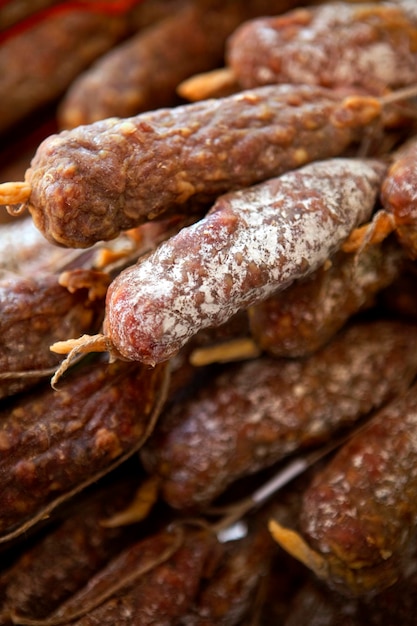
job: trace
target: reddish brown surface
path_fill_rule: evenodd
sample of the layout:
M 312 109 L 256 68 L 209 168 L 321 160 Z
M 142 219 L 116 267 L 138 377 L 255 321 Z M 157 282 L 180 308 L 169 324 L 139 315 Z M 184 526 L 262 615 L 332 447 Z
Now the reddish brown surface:
M 223 64 L 225 42 L 227 38 L 242 21 L 256 15 L 273 12 L 278 13 L 294 6 L 297 0 L 248 0 L 244 2 L 209 0 L 185 2 L 182 7 L 171 15 L 168 8 L 166 17 L 147 29 L 142 30 L 104 56 L 73 83 L 60 106 L 59 116 L 61 128 L 70 128 L 114 116 L 128 117 L 147 110 L 178 104 L 179 99 L 175 91 L 180 82 L 192 75 L 219 67 Z
M 371 218 L 386 166 L 380 160 L 339 158 L 319 161 L 245 189 L 220 196 L 205 217 L 160 245 L 155 252 L 118 275 L 107 290 L 105 317 L 103 327 L 110 348 L 116 356 L 153 365 L 173 357 L 201 329 L 222 324 L 238 312 L 289 286 L 294 280 L 304 277 L 322 265 L 342 244 L 356 226 Z
M 359 139 L 368 125 L 379 118 L 380 107 L 377 101 L 367 98 L 350 98 L 343 102 L 331 91 L 308 85 L 265 87 L 225 98 L 154 111 L 123 120 L 112 118 L 51 136 L 40 145 L 27 174 L 27 181 L 32 187 L 28 207 L 37 226 L 49 240 L 70 247 L 87 247 L 100 240 L 112 239 L 122 230 L 131 228 L 170 209 L 185 207 L 189 199 L 208 201 L 223 192 L 253 184 L 312 161 L 341 154 L 355 140 Z
M 53 390 L 48 383 L 39 390 L 16 399 L 0 411 L 0 487 L 2 495 L 0 506 L 0 532 L 5 535 L 38 513 L 45 506 L 86 482 L 90 482 L 121 456 L 133 452 L 145 434 L 152 412 L 158 400 L 165 368 L 152 370 L 121 362 L 111 364 L 105 363 L 88 363 L 78 367 L 68 380 L 61 380 L 58 391 Z
M 136 487 L 136 482 L 124 476 L 122 480 L 118 479 L 88 493 L 88 497 L 81 500 L 75 507 L 75 511 L 68 513 L 64 520 L 57 523 L 45 536 L 38 539 L 30 549 L 26 550 L 7 572 L 7 585 L 0 619 L 0 623 L 12 612 L 31 619 L 45 617 L 92 578 L 91 577 L 132 540 L 132 532 L 125 527 L 108 528 L 100 523 L 128 505 Z
M 92 626 L 98 623 L 103 626 L 150 626 L 155 624 L 166 626 L 177 623 L 178 618 L 182 616 L 191 604 L 198 590 L 203 569 L 214 541 L 211 535 L 190 533 L 176 552 L 168 560 L 152 569 L 96 608 L 88 612 L 86 616 L 72 623 L 78 626 Z M 135 544 L 128 550 L 110 563 L 105 573 L 101 573 L 100 586 L 106 588 L 106 582 L 111 585 L 122 576 L 138 567 L 140 563 L 151 562 L 160 555 L 163 550 L 167 548 L 172 540 L 168 533 L 161 533 Z M 83 606 L 89 595 L 87 590 L 87 596 L 80 595 L 72 600 L 72 604 L 78 609 Z
M 401 244 L 413 260 L 417 258 L 417 139 L 413 138 L 403 145 L 393 157 L 393 163 L 388 171 L 381 190 L 381 198 L 383 207 L 394 216 L 396 233 Z
M 265 468 L 291 452 L 327 439 L 341 426 L 350 424 L 406 389 L 415 375 L 417 366 L 416 327 L 388 322 L 376 322 L 352 327 L 336 337 L 331 344 L 304 360 L 291 360 L 262 358 L 230 366 L 209 381 L 206 386 L 190 399 L 178 403 L 162 415 L 153 435 L 141 451 L 141 457 L 148 471 L 161 477 L 163 495 L 172 506 L 185 509 L 207 505 L 235 480 Z
M 415 497 L 416 479 L 417 386 L 382 408 L 367 427 L 344 446 L 322 471 L 318 473 L 309 489 L 305 492 L 301 520 L 301 526 L 311 546 L 322 554 L 329 565 L 328 576 L 329 584 L 346 592 L 361 594 L 369 590 L 378 591 L 394 583 L 400 576 L 411 539 L 415 535 L 416 513 Z
M 187 626 L 208 626 L 213 623 L 219 626 L 238 626 L 243 618 L 252 613 L 253 607 L 256 603 L 256 596 L 269 571 L 275 548 L 271 538 L 264 527 L 260 529 L 250 530 L 247 536 L 242 539 L 226 543 L 219 555 L 217 566 L 211 566 L 200 586 L 199 594 L 191 610 L 182 618 L 181 623 Z
M 0 103 L 0 132 L 4 132 L 33 112 L 60 97 L 71 82 L 85 67 L 122 37 L 126 30 L 125 18 L 121 17 L 109 20 L 107 16 L 96 12 L 89 12 L 82 9 L 61 11 L 58 5 L 51 15 L 40 21 L 36 21 L 36 14 L 27 29 L 18 24 L 13 28 L 18 32 L 5 31 L 0 36 L 0 40 L 4 39 L 0 48 L 0 64 L 3 96 Z
M 27 278 L 16 276 L 0 281 L 0 369 L 1 373 L 17 374 L 13 377 L 0 379 L 0 398 L 32 386 L 46 376 L 21 378 L 17 375 L 33 370 L 40 370 L 57 367 L 61 359 L 50 351 L 50 345 L 56 341 L 79 335 L 93 330 L 100 311 L 100 303 L 89 302 L 86 291 L 79 291 L 73 294 L 59 285 L 57 276 L 50 274 L 35 278 Z
M 374 305 L 376 294 L 397 279 L 403 264 L 403 255 L 399 247 L 391 242 L 390 244 L 376 245 L 362 251 L 357 255 L 340 252 L 335 254 L 330 261 L 306 278 L 296 282 L 285 290 L 281 291 L 264 301 L 249 309 L 250 330 L 255 340 L 266 352 L 279 357 L 297 357 L 309 354 L 323 346 L 340 330 L 351 316 L 358 312 Z
M 417 23 L 415 17 L 409 15 L 406 6 L 376 6 L 361 4 L 335 2 L 308 8 L 299 8 L 282 16 L 262 18 L 248 22 L 236 30 L 228 42 L 227 61 L 243 88 L 252 88 L 259 85 L 281 83 L 301 83 L 322 85 L 328 87 L 353 87 L 377 94 L 383 94 L 387 88 L 397 89 L 405 85 L 413 84 L 417 81 L 416 58 Z

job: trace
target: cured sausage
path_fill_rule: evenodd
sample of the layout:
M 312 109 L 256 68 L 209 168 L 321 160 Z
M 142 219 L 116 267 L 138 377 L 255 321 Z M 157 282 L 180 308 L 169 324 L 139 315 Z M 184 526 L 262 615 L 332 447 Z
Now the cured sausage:
M 417 258 L 417 158 L 417 137 L 413 137 L 398 150 L 393 157 L 393 161 L 382 184 L 381 195 L 381 201 L 384 208 L 393 218 L 393 227 L 398 238 L 412 260 Z
M 400 578 L 402 569 L 407 561 L 408 549 L 415 535 L 416 515 L 415 497 L 416 473 L 417 386 L 415 384 L 408 392 L 399 396 L 379 411 L 359 433 L 346 443 L 324 469 L 318 472 L 304 495 L 300 521 L 301 535 L 288 531 L 271 521 L 271 530 L 278 542 L 305 563 L 331 586 L 346 594 L 363 595 L 370 591 L 377 592 L 392 585 Z
M 85 289 L 72 293 L 59 284 L 57 277 L 51 274 L 30 279 L 18 276 L 0 280 L 0 398 L 31 387 L 45 376 L 49 377 L 59 362 L 49 348 L 54 341 L 84 332 L 89 332 L 101 322 L 101 313 L 102 301 L 90 302 Z
M 187 614 L 182 617 L 180 624 L 184 626 L 207 626 L 215 623 L 219 626 L 237 626 L 243 623 L 244 618 L 248 618 L 248 623 L 252 623 L 249 619 L 254 603 L 256 606 L 256 594 L 269 572 L 271 561 L 271 557 L 274 553 L 274 546 L 270 536 L 265 535 L 265 528 L 262 523 L 261 528 L 250 528 L 246 536 L 238 540 L 231 541 L 223 545 L 223 550 L 219 550 L 217 568 L 213 565 L 206 578 L 201 581 L 199 593 L 193 606 Z
M 113 557 L 131 543 L 134 533 L 125 527 L 109 528 L 100 523 L 105 519 L 114 515 L 129 504 L 137 487 L 137 477 L 127 477 L 125 471 L 122 476 L 110 477 L 74 502 L 75 510 L 71 509 L 64 518 L 54 524 L 34 541 L 5 572 L 6 583 L 2 605 L 0 611 L 0 625 L 8 624 L 12 614 L 15 622 L 21 621 L 17 617 L 31 619 L 41 619 L 51 613 L 80 588 Z
M 29 216 L 0 226 L 0 276 L 5 276 L 9 273 L 26 276 L 31 276 L 48 273 L 54 273 L 74 258 L 74 251 L 70 249 L 60 248 L 48 242 L 34 225 L 32 220 Z M 78 256 L 80 251 L 76 251 Z
M 390 155 L 391 164 L 382 182 L 380 197 L 383 209 L 375 214 L 370 224 L 362 226 L 355 230 L 344 245 L 343 249 L 350 252 L 360 249 L 369 244 L 382 240 L 394 231 L 405 251 L 413 261 L 417 256 L 417 228 L 416 224 L 417 214 L 416 204 L 417 142 L 417 137 L 413 136 Z
M 65 624 L 69 622 L 79 626 L 89 626 L 96 623 L 106 626 L 151 626 L 155 624 L 178 624 L 181 617 L 191 606 L 199 588 L 201 577 L 215 543 L 215 536 L 206 532 L 179 532 L 175 527 L 171 530 L 163 530 L 151 536 L 134 543 L 118 555 L 77 594 L 61 607 L 51 618 L 51 623 Z M 121 587 L 112 592 L 115 586 Z M 78 613 L 79 619 L 73 620 Z M 142 568 L 144 575 L 139 575 Z
M 89 10 L 87 2 L 73 9 L 70 3 L 61 3 L 68 6 L 45 8 L 41 19 L 36 19 L 36 15 L 28 20 L 31 27 L 22 27 L 17 23 L 11 33 L 6 32 L 0 33 L 0 69 L 2 98 L 0 104 L 0 132 L 8 131 L 26 116 L 62 95 L 74 78 L 101 54 L 110 48 L 125 35 L 128 29 L 128 17 L 124 15 L 109 19 L 107 14 Z
M 336 2 L 313 7 L 295 9 L 282 16 L 254 19 L 238 27 L 228 42 L 227 63 L 244 89 L 261 85 L 280 83 L 302 83 L 322 85 L 328 87 L 353 87 L 366 90 L 370 93 L 383 94 L 388 89 L 397 89 L 417 82 L 417 55 L 415 44 L 417 33 L 417 19 L 407 9 L 406 5 L 357 3 Z
M 100 240 L 110 240 L 121 232 L 170 210 L 180 211 L 185 209 L 187 201 L 211 201 L 221 193 L 257 183 L 312 161 L 339 155 L 353 142 L 363 138 L 364 131 L 371 123 L 380 121 L 382 104 L 374 98 L 354 96 L 341 100 L 334 92 L 319 87 L 304 85 L 292 86 L 265 86 L 231 96 L 141 114 L 133 118 L 121 119 L 112 118 L 50 136 L 39 147 L 26 176 L 26 183 L 6 183 L 0 186 L 0 203 L 7 205 L 23 203 L 30 211 L 36 225 L 50 241 L 70 247 L 87 247 Z
M 164 398 L 166 368 L 145 369 L 134 364 L 97 362 L 80 365 L 56 392 L 48 384 L 22 396 L 16 396 L 12 402 L 3 406 L 0 412 L 0 448 L 2 453 L 0 463 L 0 477 L 2 497 L 0 505 L 0 543 L 4 543 L 34 525 L 61 502 L 108 472 L 140 447 L 150 434 Z
M 187 228 L 159 246 L 153 254 L 120 274 L 108 288 L 104 326 L 104 342 L 111 353 L 122 358 L 153 364 L 169 359 L 194 335 L 202 328 L 221 325 L 238 311 L 263 299 L 316 269 L 338 248 L 354 227 L 372 214 L 385 167 L 381 162 L 373 160 L 335 159 L 314 163 L 253 187 L 221 196 L 205 218 Z
M 404 264 L 404 254 L 397 243 L 391 240 L 365 248 L 355 255 L 339 251 L 320 268 L 310 275 L 296 282 L 288 288 L 273 295 L 266 300 L 250 308 L 248 312 L 251 334 L 258 346 L 272 355 L 284 357 L 295 357 L 307 355 L 320 348 L 336 334 L 352 315 L 369 308 L 374 304 L 378 292 L 397 280 Z
M 353 326 L 334 338 L 330 344 L 307 359 L 290 360 L 264 357 L 229 366 L 209 380 L 203 388 L 185 401 L 180 400 L 162 414 L 153 434 L 139 453 L 149 474 L 160 476 L 162 493 L 171 506 L 181 509 L 191 509 L 207 505 L 234 481 L 269 466 L 295 451 L 328 439 L 337 429 L 349 425 L 409 387 L 417 369 L 416 327 L 395 322 L 379 322 Z
M 90 68 L 74 81 L 60 105 L 58 113 L 60 128 L 70 128 L 114 116 L 125 117 L 136 115 L 143 111 L 178 104 L 177 85 L 191 75 L 218 67 L 223 63 L 225 42 L 227 38 L 241 22 L 254 15 L 284 11 L 295 6 L 298 0 L 248 0 L 244 2 L 209 0 L 197 2 L 188 2 L 172 14 L 134 35 L 105 54 Z

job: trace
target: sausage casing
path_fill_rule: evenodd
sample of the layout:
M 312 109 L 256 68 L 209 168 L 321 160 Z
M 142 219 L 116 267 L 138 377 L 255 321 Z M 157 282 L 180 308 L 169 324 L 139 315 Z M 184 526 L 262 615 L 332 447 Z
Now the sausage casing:
M 141 457 L 149 473 L 160 475 L 162 492 L 169 504 L 179 509 L 191 509 L 207 505 L 234 481 L 269 466 L 295 451 L 328 439 L 337 429 L 351 424 L 407 388 L 411 383 L 417 369 L 416 342 L 416 327 L 395 322 L 376 321 L 372 323 L 352 326 L 334 338 L 329 345 L 305 359 L 276 359 L 264 357 L 231 365 L 221 371 L 194 396 L 174 405 L 162 414 L 152 436 L 140 451 Z
M 415 494 L 416 487 L 417 431 L 417 385 L 381 409 L 362 430 L 346 443 L 324 469 L 318 471 L 304 495 L 300 519 L 301 532 L 307 543 L 292 538 L 291 545 L 301 547 L 294 552 L 333 588 L 349 595 L 363 595 L 369 592 L 378 592 L 394 584 L 400 577 L 409 557 L 409 549 L 414 539 L 417 516 Z M 278 541 L 286 547 L 286 536 L 272 524 L 271 529 Z
M 129 359 L 154 364 L 172 357 L 199 329 L 222 324 L 240 310 L 263 299 L 316 269 L 337 249 L 355 226 L 368 218 L 372 213 L 386 165 L 374 160 L 332 159 L 313 163 L 256 186 L 221 196 L 206 217 L 172 237 L 142 262 L 125 270 L 111 284 L 107 293 L 104 331 L 115 353 Z
M 364 130 L 371 122 L 380 120 L 381 104 L 373 98 L 351 97 L 341 101 L 337 94 L 323 88 L 305 85 L 282 85 L 262 88 L 221 98 L 141 114 L 133 118 L 122 119 L 112 118 L 52 135 L 39 146 L 26 177 L 31 190 L 27 205 L 38 228 L 53 242 L 70 247 L 88 247 L 97 241 L 113 239 L 122 230 L 129 229 L 170 209 L 179 211 L 189 199 L 211 201 L 221 193 L 253 184 L 312 161 L 339 155 L 354 141 L 362 138 Z

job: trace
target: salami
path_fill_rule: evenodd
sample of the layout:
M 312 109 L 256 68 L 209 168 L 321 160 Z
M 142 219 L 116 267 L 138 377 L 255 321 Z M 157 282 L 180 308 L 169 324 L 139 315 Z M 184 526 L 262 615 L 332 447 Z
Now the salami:
M 355 226 L 372 214 L 385 167 L 380 161 L 336 159 L 314 163 L 256 186 L 221 196 L 206 217 L 190 227 L 183 229 L 140 263 L 125 270 L 110 285 L 107 295 L 104 325 L 105 341 L 110 352 L 123 358 L 152 364 L 169 359 L 194 335 L 202 328 L 221 325 L 238 311 L 263 299 L 316 269 L 337 249 Z
M 194 604 L 189 612 L 183 616 L 180 622 L 181 626 L 207 626 L 215 623 L 221 626 L 240 626 L 243 622 L 244 618 L 248 618 L 248 623 L 255 623 L 250 619 L 254 603 L 256 607 L 256 596 L 270 569 L 271 557 L 274 553 L 274 546 L 270 538 L 265 533 L 265 528 L 262 524 L 261 528 L 250 528 L 246 537 L 226 543 L 219 552 L 217 563 L 213 565 L 206 578 L 201 581 L 199 593 Z
M 416 343 L 416 327 L 395 322 L 380 321 L 351 327 L 335 338 L 330 344 L 307 359 L 289 360 L 264 357 L 232 365 L 209 380 L 203 388 L 191 397 L 175 404 L 161 416 L 153 434 L 141 451 L 141 458 L 150 475 L 160 475 L 163 495 L 170 505 L 180 509 L 194 509 L 208 504 L 225 490 L 233 481 L 265 468 L 295 451 L 324 441 L 343 426 L 349 425 L 409 387 L 417 369 Z
M 284 357 L 297 357 L 310 354 L 324 345 L 341 329 L 351 316 L 374 305 L 378 293 L 397 279 L 404 265 L 404 254 L 396 242 L 391 240 L 362 249 L 357 255 L 349 254 L 339 251 L 315 272 L 249 309 L 250 330 L 253 338 L 258 346 L 272 355 Z
M 78 626 L 89 626 L 96 623 L 106 626 L 152 626 L 156 624 L 178 624 L 181 617 L 192 605 L 198 591 L 201 577 L 215 543 L 214 536 L 206 532 L 189 532 L 184 535 L 177 527 L 170 530 L 164 530 L 136 542 L 113 559 L 83 589 L 60 608 L 52 617 L 51 622 L 61 624 L 72 623 Z M 80 619 L 73 619 L 78 615 Z
M 59 108 L 59 119 L 61 128 L 70 128 L 114 116 L 127 117 L 152 109 L 178 104 L 179 100 L 176 90 L 178 84 L 191 75 L 218 67 L 223 63 L 225 40 L 242 21 L 254 15 L 284 11 L 295 6 L 297 0 L 248 0 L 241 2 L 230 0 L 221 3 L 217 0 L 199 1 L 188 2 L 172 14 L 145 29 L 141 29 L 136 34 L 101 57 L 96 63 L 73 82 Z M 164 11 L 169 11 L 169 5 Z
M 0 132 L 5 132 L 31 113 L 62 95 L 73 79 L 95 59 L 110 48 L 126 34 L 128 25 L 127 16 L 116 17 L 109 19 L 108 15 L 88 10 L 87 6 L 73 9 L 68 2 L 68 8 L 63 7 L 63 11 L 45 10 L 41 20 L 34 19 L 32 27 L 20 28 L 18 24 L 11 35 L 0 33 L 0 69 L 2 97 L 0 104 Z
M 415 180 L 417 169 L 417 138 L 413 136 L 409 140 L 402 144 L 390 157 L 391 164 L 382 182 L 380 197 L 383 209 L 377 212 L 370 223 L 355 230 L 344 245 L 343 250 L 351 252 L 360 249 L 369 244 L 381 241 L 390 234 L 394 232 L 409 257 L 413 260 L 417 257 L 416 198 L 417 190 Z
M 40 232 L 34 225 L 32 218 L 28 216 L 7 224 L 2 224 L 0 228 L 0 276 L 5 277 L 8 273 L 26 276 L 31 276 L 48 273 L 55 273 L 74 258 L 74 250 L 57 247 L 46 240 Z M 79 250 L 75 251 L 79 257 Z
M 415 588 L 417 581 L 417 575 L 415 563 L 416 555 L 414 550 L 411 555 L 404 575 L 401 581 L 375 595 L 371 594 L 365 597 L 354 597 L 348 598 L 338 593 L 333 592 L 318 580 L 309 579 L 297 592 L 291 600 L 289 613 L 282 626 L 300 626 L 300 624 L 309 624 L 309 626 L 337 626 L 341 624 L 345 626 L 395 626 L 399 623 L 403 626 L 414 626 L 417 607 Z
M 42 619 L 51 613 L 80 588 L 112 558 L 131 543 L 134 533 L 125 527 L 107 528 L 101 522 L 127 506 L 134 495 L 137 482 L 124 474 L 104 481 L 74 502 L 74 509 L 66 514 L 65 518 L 49 528 L 47 532 L 36 539 L 32 545 L 28 547 L 5 573 L 7 579 L 4 602 L 0 611 L 0 624 L 8 624 L 12 614 L 15 622 L 21 623 L 19 618 L 34 619 Z
M 281 83 L 303 83 L 337 87 L 355 87 L 376 94 L 383 94 L 388 88 L 395 89 L 417 82 L 417 55 L 414 43 L 417 35 L 417 22 L 406 6 L 387 2 L 375 5 L 363 3 L 332 2 L 319 6 L 295 9 L 282 16 L 261 18 L 249 21 L 238 28 L 228 41 L 227 62 L 243 88 L 252 88 L 259 85 Z
M 96 480 L 136 451 L 150 434 L 163 399 L 166 371 L 164 367 L 151 370 L 120 362 L 110 365 L 105 362 L 83 364 L 65 381 L 59 391 L 52 390 L 48 384 L 21 397 L 15 396 L 14 401 L 3 406 L 0 415 L 0 477 L 2 497 L 0 507 L 0 543 L 6 542 L 35 524 L 60 503 Z
M 333 92 L 320 87 L 304 85 L 265 86 L 228 97 L 209 100 L 141 114 L 133 118 L 119 119 L 112 118 L 50 136 L 39 147 L 26 176 L 26 182 L 0 185 L 0 203 L 7 205 L 23 203 L 30 211 L 36 225 L 52 242 L 71 247 L 87 247 L 100 240 L 111 240 L 122 230 L 128 229 L 171 210 L 180 211 L 186 209 L 187 201 L 211 201 L 221 193 L 254 184 L 313 161 L 339 155 L 353 142 L 362 139 L 365 129 L 381 118 L 381 103 L 374 98 L 354 96 L 342 100 Z
M 59 363 L 56 357 L 48 347 L 56 340 L 85 332 L 89 332 L 100 323 L 102 302 L 90 302 L 84 289 L 71 293 L 59 284 L 57 277 L 53 275 L 39 276 L 31 279 L 18 276 L 0 280 L 0 398 L 31 387 L 41 379 L 50 376 Z
M 401 395 L 379 411 L 366 427 L 347 443 L 343 447 L 322 471 L 318 472 L 304 496 L 300 522 L 303 539 L 297 534 L 285 530 L 271 521 L 271 530 L 279 542 L 302 560 L 331 586 L 344 593 L 357 595 L 380 591 L 396 582 L 407 560 L 408 547 L 414 537 L 417 516 L 414 496 L 416 487 L 416 414 L 417 388 L 415 384 L 407 393 Z

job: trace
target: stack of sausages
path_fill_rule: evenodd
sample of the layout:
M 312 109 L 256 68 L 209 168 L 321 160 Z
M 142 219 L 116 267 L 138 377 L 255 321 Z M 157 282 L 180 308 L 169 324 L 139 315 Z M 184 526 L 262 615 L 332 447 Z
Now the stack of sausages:
M 0 183 L 0 201 L 14 221 L 0 227 L 0 492 L 0 625 L 110 624 L 192 626 L 270 624 L 412 624 L 415 616 L 417 447 L 417 305 L 415 296 L 417 245 L 417 135 L 415 131 L 417 88 L 417 13 L 411 1 L 298 3 L 290 0 L 139 2 L 91 2 L 79 3 L 78 11 L 101 23 L 110 37 L 72 72 L 63 71 L 65 59 L 52 51 L 42 68 L 58 90 L 23 98 L 24 108 L 12 103 L 19 90 L 11 86 L 1 104 L 11 112 L 2 118 L 4 138 L 15 137 L 18 124 L 37 130 L 39 106 L 48 102 L 56 132 L 40 141 L 19 182 Z M 43 28 L 63 44 L 72 19 L 70 3 L 60 2 L 36 8 L 1 27 L 6 50 L 21 38 L 33 43 Z M 304 474 L 262 497 L 263 485 L 295 459 L 304 459 Z M 23 81 L 29 70 L 16 58 Z

